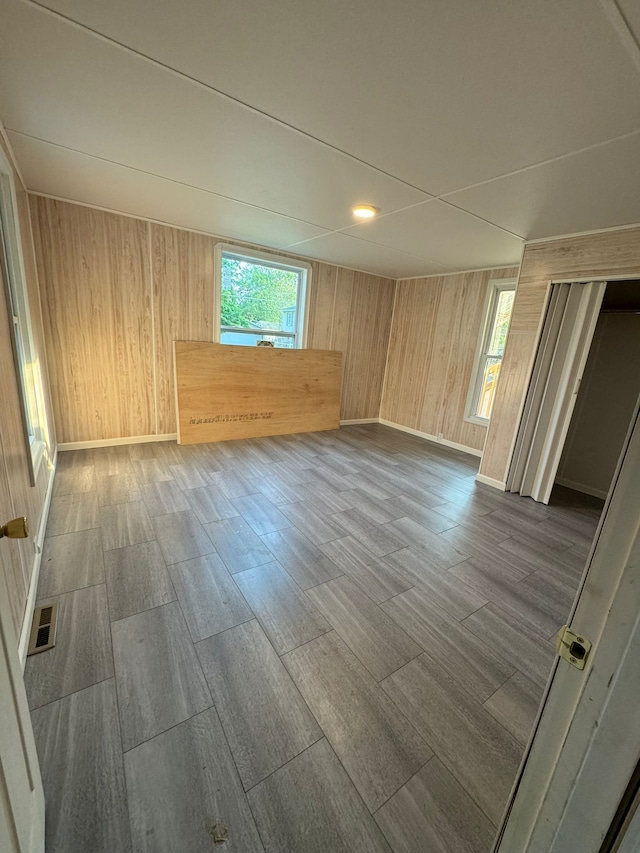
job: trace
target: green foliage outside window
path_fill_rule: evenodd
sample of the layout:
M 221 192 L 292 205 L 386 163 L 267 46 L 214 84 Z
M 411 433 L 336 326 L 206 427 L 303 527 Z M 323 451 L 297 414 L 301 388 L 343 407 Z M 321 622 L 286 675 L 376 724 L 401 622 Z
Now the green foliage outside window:
M 284 270 L 223 255 L 222 263 L 221 314 L 221 325 L 247 328 L 256 327 L 277 330 L 282 330 L 283 312 L 297 303 L 298 274 L 294 271 Z

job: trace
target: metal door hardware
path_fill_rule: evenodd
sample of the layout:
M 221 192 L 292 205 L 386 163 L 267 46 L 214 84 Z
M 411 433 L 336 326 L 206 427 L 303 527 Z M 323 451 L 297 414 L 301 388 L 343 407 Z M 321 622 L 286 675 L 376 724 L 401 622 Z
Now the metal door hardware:
M 6 537 L 9 538 L 27 538 L 29 534 L 28 520 L 25 516 L 21 517 L 15 518 L 5 524 L 0 526 L 0 538 Z
M 591 642 L 583 636 L 576 633 L 566 625 L 560 631 L 557 636 L 556 645 L 557 651 L 559 656 L 577 668 L 583 670 L 592 646 Z

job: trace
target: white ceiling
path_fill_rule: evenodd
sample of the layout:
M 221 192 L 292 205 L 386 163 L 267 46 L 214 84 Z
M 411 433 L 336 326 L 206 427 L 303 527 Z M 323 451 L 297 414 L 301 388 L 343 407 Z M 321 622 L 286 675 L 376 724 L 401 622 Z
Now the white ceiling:
M 640 10 L 634 0 L 533 0 L 526 4 L 505 0 L 285 0 L 188 0 L 44 0 L 0 0 L 0 116 L 30 190 L 277 248 L 389 276 L 402 277 L 518 263 L 524 240 L 640 222 Z M 357 201 L 377 205 L 382 213 L 374 222 L 354 224 L 350 208 Z

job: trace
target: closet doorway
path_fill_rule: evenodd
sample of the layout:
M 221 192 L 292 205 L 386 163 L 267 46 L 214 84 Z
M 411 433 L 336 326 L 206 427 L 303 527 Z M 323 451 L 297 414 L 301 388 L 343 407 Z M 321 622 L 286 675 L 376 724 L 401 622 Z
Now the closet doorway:
M 553 284 L 547 311 L 507 482 L 507 489 L 546 504 L 561 486 L 603 500 L 608 493 L 636 403 L 640 395 L 640 280 Z

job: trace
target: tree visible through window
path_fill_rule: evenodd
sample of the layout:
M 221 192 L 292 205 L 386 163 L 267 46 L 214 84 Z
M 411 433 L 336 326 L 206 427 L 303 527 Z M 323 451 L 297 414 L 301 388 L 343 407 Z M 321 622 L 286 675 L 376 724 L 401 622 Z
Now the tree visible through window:
M 221 256 L 220 307 L 221 343 L 253 345 L 262 340 L 270 341 L 277 347 L 293 348 L 300 345 L 301 320 L 304 308 L 304 287 L 306 279 L 306 269 L 246 255 L 223 251 Z
M 490 285 L 491 289 L 485 322 L 471 386 L 467 417 L 473 420 L 485 421 L 489 419 L 491 413 L 509 327 L 515 294 L 515 285 L 511 282 L 494 282 Z

